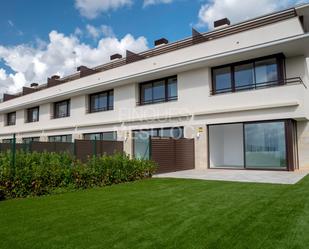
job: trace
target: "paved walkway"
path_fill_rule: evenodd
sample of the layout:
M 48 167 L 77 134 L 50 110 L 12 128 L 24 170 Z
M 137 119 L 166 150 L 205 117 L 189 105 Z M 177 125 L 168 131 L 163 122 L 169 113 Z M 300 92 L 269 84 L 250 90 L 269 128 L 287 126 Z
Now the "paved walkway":
M 236 170 L 216 169 L 198 170 L 197 169 L 193 170 L 179 171 L 178 172 L 159 174 L 153 177 L 160 178 L 181 178 L 190 179 L 213 180 L 227 181 L 244 182 L 265 183 L 282 184 L 294 184 L 299 181 L 309 173 L 309 171 L 298 171 L 294 172 L 276 171 L 270 171 L 248 170 Z

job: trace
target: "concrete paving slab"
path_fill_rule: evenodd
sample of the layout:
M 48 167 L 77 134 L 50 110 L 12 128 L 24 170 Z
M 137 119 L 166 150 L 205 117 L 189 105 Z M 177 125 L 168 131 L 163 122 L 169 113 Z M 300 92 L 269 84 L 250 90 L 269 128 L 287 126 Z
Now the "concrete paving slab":
M 283 171 L 272 171 L 250 170 L 237 170 L 219 169 L 215 169 L 199 170 L 195 169 L 193 170 L 189 170 L 174 172 L 170 173 L 158 174 L 153 177 L 158 178 L 178 178 L 189 179 L 212 180 L 226 181 L 241 182 L 264 183 L 279 184 L 295 184 L 308 174 L 309 172 L 308 170 L 304 171 L 289 172 Z

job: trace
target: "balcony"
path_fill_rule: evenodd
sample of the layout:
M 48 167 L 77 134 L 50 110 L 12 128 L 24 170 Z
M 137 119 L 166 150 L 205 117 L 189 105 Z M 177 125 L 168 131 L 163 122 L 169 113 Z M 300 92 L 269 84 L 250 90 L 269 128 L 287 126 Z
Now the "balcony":
M 244 85 L 232 87 L 217 89 L 211 89 L 210 94 L 211 95 L 216 95 L 220 94 L 238 92 L 242 91 L 246 91 L 262 89 L 287 85 L 303 85 L 307 90 L 307 87 L 304 83 L 300 77 L 295 77 L 291 78 L 287 78 L 282 80 L 271 81 L 259 83 L 252 83 Z

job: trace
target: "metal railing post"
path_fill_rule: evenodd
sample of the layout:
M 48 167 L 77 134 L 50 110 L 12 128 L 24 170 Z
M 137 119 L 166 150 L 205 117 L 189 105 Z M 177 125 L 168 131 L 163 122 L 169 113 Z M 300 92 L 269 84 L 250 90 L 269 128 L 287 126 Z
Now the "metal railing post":
M 16 135 L 14 132 L 13 136 L 11 152 L 12 156 L 11 161 L 11 166 L 15 173 L 16 159 Z

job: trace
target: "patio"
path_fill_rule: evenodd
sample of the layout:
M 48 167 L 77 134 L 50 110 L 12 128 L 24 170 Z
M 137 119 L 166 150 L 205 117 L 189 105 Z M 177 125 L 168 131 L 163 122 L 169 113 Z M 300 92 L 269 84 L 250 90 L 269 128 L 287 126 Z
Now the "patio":
M 240 170 L 218 169 L 213 169 L 201 170 L 196 169 L 190 170 L 180 171 L 169 173 L 158 174 L 153 177 L 158 178 L 176 178 L 189 179 L 212 180 L 224 181 L 243 182 L 261 183 L 282 184 L 295 184 L 303 178 L 309 173 L 309 170 L 305 170 L 292 172 L 282 171 L 273 171 L 251 170 Z

